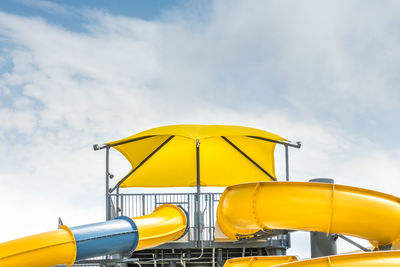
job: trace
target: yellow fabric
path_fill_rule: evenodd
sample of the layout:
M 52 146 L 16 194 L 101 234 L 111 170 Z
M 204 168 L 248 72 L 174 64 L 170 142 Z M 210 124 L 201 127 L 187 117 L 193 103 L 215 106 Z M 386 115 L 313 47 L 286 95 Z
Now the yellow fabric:
M 139 141 L 126 143 L 126 144 L 113 147 L 116 149 L 126 157 L 131 164 L 132 168 L 136 168 L 140 163 L 170 136 L 155 136 L 149 138 L 143 139 Z
M 169 187 L 190 186 L 196 186 L 196 155 L 194 151 L 196 144 L 195 140 L 185 138 L 177 136 L 173 138 L 161 149 L 156 153 L 145 163 L 139 168 L 127 179 L 121 184 L 121 187 L 161 187 L 165 186 Z M 133 150 L 132 153 L 136 153 Z
M 264 181 L 270 181 L 271 179 L 233 147 L 220 137 L 205 139 L 200 142 L 200 184 L 203 186 L 225 186 L 249 182 Z M 273 162 L 273 155 L 270 154 L 271 146 L 263 146 L 258 148 L 252 145 L 246 146 L 245 140 L 251 138 L 241 137 L 237 137 L 234 142 L 232 137 L 228 139 L 249 156 L 266 171 L 275 177 L 274 165 L 269 162 Z M 258 142 L 258 140 L 251 139 L 246 143 Z M 263 152 L 259 151 L 263 148 L 268 149 Z M 269 160 L 265 161 L 268 155 Z M 243 144 L 238 139 L 243 140 Z M 264 143 L 268 142 L 262 141 Z
M 286 139 L 265 131 L 252 128 L 236 126 L 194 125 L 176 125 L 151 129 L 124 139 L 108 143 L 107 145 L 114 147 L 126 157 L 134 169 L 170 137 L 173 138 L 155 153 L 121 184 L 121 187 L 184 187 L 197 185 L 196 140 L 199 140 L 200 183 L 201 186 L 227 186 L 241 183 L 273 180 L 221 137 L 225 137 L 258 164 L 264 170 L 275 178 L 274 156 L 275 143 L 248 137 L 254 136 L 277 141 L 286 141 Z
M 151 129 L 147 130 L 126 138 L 120 140 L 106 143 L 111 146 L 118 143 L 131 140 L 137 138 L 146 136 L 159 135 L 169 136 L 172 135 L 185 137 L 193 139 L 201 139 L 213 137 L 226 136 L 254 136 L 261 137 L 273 140 L 279 140 L 284 141 L 287 140 L 275 134 L 271 133 L 258 129 L 248 127 L 236 126 L 212 125 L 192 125 L 189 124 L 185 125 L 176 125 L 164 126 Z

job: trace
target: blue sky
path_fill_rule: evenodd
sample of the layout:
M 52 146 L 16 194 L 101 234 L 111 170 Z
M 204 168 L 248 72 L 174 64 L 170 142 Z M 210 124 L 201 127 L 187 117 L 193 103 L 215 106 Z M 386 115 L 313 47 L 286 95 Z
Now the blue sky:
M 400 111 L 400 30 L 399 3 L 395 1 L 261 1 L 49 1 L 19 0 L 0 2 L 0 117 L 0 197 L 2 203 L 15 203 L 4 212 L 18 218 L 0 228 L 0 237 L 5 239 L 49 229 L 56 217 L 61 216 L 71 225 L 93 222 L 104 217 L 103 178 L 104 154 L 92 152 L 91 145 L 121 138 L 149 128 L 167 124 L 191 123 L 244 125 L 267 130 L 304 144 L 302 149 L 291 153 L 292 180 L 304 181 L 314 177 L 332 177 L 339 183 L 373 189 L 396 195 L 400 195 L 400 146 L 396 141 L 399 134 L 398 115 Z M 115 163 L 117 174 L 122 175 L 128 166 L 123 161 Z M 28 215 L 33 218 L 29 227 L 22 227 L 23 218 Z M 6 231 L 11 227 L 25 230 Z
M 116 15 L 132 17 L 147 20 L 156 20 L 161 19 L 166 12 L 182 6 L 187 1 L 177 0 L 170 0 L 166 1 L 158 0 L 146 1 L 142 0 L 136 1 L 123 0 L 117 1 L 97 0 L 99 1 L 85 0 L 79 1 L 75 0 L 71 1 L 46 1 L 18 0 L 14 1 L 10 0 L 4 0 L 1 4 L 1 10 L 5 12 L 23 16 L 40 16 L 52 22 L 63 26 L 74 31 L 81 31 L 83 23 L 87 22 L 87 18 L 81 15 L 79 11 L 96 9 Z

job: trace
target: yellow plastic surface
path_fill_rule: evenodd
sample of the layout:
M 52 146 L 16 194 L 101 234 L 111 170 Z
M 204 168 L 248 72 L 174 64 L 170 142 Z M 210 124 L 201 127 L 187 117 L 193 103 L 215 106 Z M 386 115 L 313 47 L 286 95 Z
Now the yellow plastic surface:
M 181 237 L 184 233 L 188 224 L 185 212 L 180 208 L 174 205 L 168 204 L 163 204 L 155 209 L 152 213 L 144 216 L 133 218 L 132 219 L 135 223 L 138 229 L 139 235 L 139 242 L 136 250 L 141 250 L 157 246 L 167 242 L 175 240 Z
M 256 136 L 265 138 L 273 140 L 287 140 L 277 135 L 258 129 L 248 127 L 238 126 L 214 125 L 199 125 L 187 124 L 185 125 L 172 125 L 159 127 L 147 130 L 126 138 L 120 140 L 107 143 L 107 145 L 111 145 L 131 140 L 140 137 L 157 135 L 160 136 L 171 136 L 171 135 L 184 137 L 196 140 L 197 139 L 204 139 L 213 137 L 226 136 Z
M 298 258 L 295 256 L 258 256 L 254 257 L 246 257 L 236 258 L 230 259 L 225 262 L 224 267 L 265 267 L 274 266 L 280 264 L 298 261 Z
M 223 233 L 231 239 L 237 239 L 236 234 L 245 235 L 251 235 L 260 230 L 271 229 L 279 229 L 313 231 L 348 235 L 366 239 L 380 245 L 395 243 L 400 238 L 400 198 L 374 191 L 347 186 L 321 183 L 297 182 L 261 182 L 236 185 L 227 188 L 220 199 L 217 212 L 218 223 Z
M 65 226 L 61 226 L 60 229 L 30 236 L 3 243 L 0 244 L 0 267 L 15 267 L 19 266 L 40 267 L 57 265 L 62 264 L 72 265 L 74 263 L 76 256 L 76 247 L 73 235 L 69 229 Z
M 222 138 L 224 136 L 270 174 L 275 177 L 274 157 L 275 143 L 252 138 L 247 136 L 255 136 L 277 141 L 286 141 L 282 137 L 260 130 L 246 127 L 232 126 L 198 125 L 175 125 L 155 128 L 118 141 L 107 143 L 112 146 L 126 157 L 134 169 L 138 166 L 170 137 L 175 136 L 155 153 L 121 184 L 121 187 L 176 187 L 197 186 L 196 140 L 200 141 L 200 186 L 227 186 L 241 183 L 273 180 Z M 126 142 L 138 138 L 143 138 L 132 142 Z
M 380 252 L 362 253 L 342 255 L 319 258 L 278 265 L 276 267 L 335 267 L 391 267 L 400 266 L 400 251 L 383 251 L 385 252 Z

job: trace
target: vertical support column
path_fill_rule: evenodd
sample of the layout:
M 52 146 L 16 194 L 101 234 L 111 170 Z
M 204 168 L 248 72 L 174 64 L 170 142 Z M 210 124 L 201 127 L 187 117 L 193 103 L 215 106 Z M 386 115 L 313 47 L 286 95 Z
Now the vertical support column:
M 311 257 L 313 258 L 326 256 L 335 255 L 337 254 L 336 236 L 332 234 L 328 234 L 319 232 L 310 232 L 311 253 Z M 333 179 L 325 178 L 318 178 L 316 179 L 312 179 L 308 182 L 330 183 L 333 184 L 334 180 Z
M 120 190 L 119 185 L 116 190 L 116 202 L 115 206 L 116 204 L 115 211 L 116 209 L 115 213 L 116 211 L 116 217 L 120 216 L 119 209 L 119 196 L 120 198 L 119 192 L 119 188 Z
M 218 248 L 217 251 L 217 263 L 219 266 L 223 266 L 225 262 L 223 258 L 223 250 L 222 248 Z
M 110 209 L 111 207 L 109 191 L 109 153 L 110 147 L 107 146 L 106 149 L 106 190 L 105 194 L 106 198 L 106 220 L 110 220 L 111 218 L 111 211 Z
M 285 159 L 286 177 L 286 181 L 289 181 L 289 146 L 286 144 L 284 145 L 285 149 Z M 291 236 L 289 232 L 285 235 L 286 237 L 286 244 L 287 248 L 290 248 L 291 246 Z
M 196 172 L 197 185 L 196 204 L 196 217 L 197 215 L 196 222 L 196 231 L 197 229 L 196 236 L 197 246 L 200 247 L 201 239 L 201 225 L 200 217 L 201 213 L 200 208 L 200 189 L 201 191 L 200 184 L 200 156 L 199 152 L 200 153 L 199 149 L 200 143 L 199 139 L 196 139 L 196 166 L 197 174 Z
M 286 144 L 284 145 L 285 149 L 285 161 L 286 165 L 285 163 L 286 171 L 286 181 L 289 181 L 289 158 L 288 145 Z

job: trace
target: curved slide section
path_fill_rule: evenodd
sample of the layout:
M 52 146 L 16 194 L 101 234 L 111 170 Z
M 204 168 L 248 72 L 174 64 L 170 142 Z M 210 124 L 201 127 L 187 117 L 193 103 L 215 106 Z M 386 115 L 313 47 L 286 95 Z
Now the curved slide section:
M 250 236 L 259 231 L 284 229 L 285 230 L 300 230 L 342 234 L 367 239 L 377 246 L 392 244 L 398 242 L 400 237 L 400 198 L 374 191 L 347 186 L 333 184 L 300 182 L 261 182 L 236 185 L 227 188 L 221 197 L 218 207 L 217 214 L 218 224 L 225 235 L 232 239 L 237 239 L 241 236 Z
M 389 267 L 400 266 L 400 251 L 381 251 L 379 252 L 362 253 L 332 256 L 324 257 L 284 264 L 276 265 L 276 267 L 341 267 Z
M 257 256 L 253 257 L 246 257 L 236 258 L 230 259 L 225 262 L 224 267 L 267 267 L 274 266 L 280 264 L 288 263 L 293 262 L 297 262 L 298 258 L 295 256 Z
M 252 257 L 246 257 L 227 260 L 224 267 L 278 267 L 352 267 L 389 267 L 400 266 L 400 251 L 379 251 L 381 252 L 359 253 L 324 257 L 307 260 L 298 261 L 298 259 L 294 256 L 274 256 Z
M 188 229 L 187 213 L 183 209 L 177 206 L 169 204 L 165 204 L 156 208 L 151 214 L 139 217 L 133 218 L 139 233 L 139 241 L 136 250 L 141 250 L 157 246 L 169 241 L 177 240 L 185 234 Z
M 71 265 L 75 262 L 76 254 L 76 248 L 74 236 L 70 230 L 66 226 L 61 226 L 60 229 L 10 241 L 0 244 L 0 266 L 10 267 L 13 266 L 30 266 L 34 267 L 45 266 L 49 266 L 61 264 Z
M 135 218 L 121 217 L 108 221 L 69 228 L 63 225 L 57 230 L 52 231 L 18 239 L 0 244 L 0 266 L 4 267 L 19 266 L 42 267 L 64 264 L 71 265 L 77 261 L 84 259 L 102 255 L 107 255 L 119 253 L 123 254 L 132 252 L 135 250 L 143 249 L 160 245 L 166 242 L 175 240 L 184 235 L 187 227 L 187 218 L 185 213 L 181 208 L 167 203 L 156 208 L 153 213 L 145 216 Z

